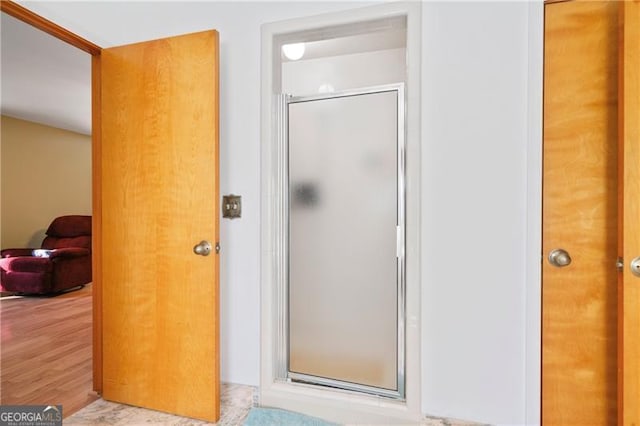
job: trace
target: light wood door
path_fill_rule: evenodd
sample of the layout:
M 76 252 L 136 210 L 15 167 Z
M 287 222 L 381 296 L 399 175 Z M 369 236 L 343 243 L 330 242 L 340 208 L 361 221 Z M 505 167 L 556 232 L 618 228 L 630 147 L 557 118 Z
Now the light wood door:
M 218 290 L 218 257 L 214 250 L 208 257 L 194 254 L 193 247 L 203 239 L 215 246 L 218 236 L 218 36 L 214 30 L 199 33 L 101 50 L 101 120 L 102 242 L 103 392 L 105 399 L 211 421 L 219 419 Z
M 623 270 L 619 275 L 619 377 L 619 425 L 640 425 L 640 277 L 634 276 L 630 270 L 630 261 L 640 255 L 640 1 L 628 1 L 621 6 L 622 28 L 620 87 L 620 149 L 622 159 L 619 176 L 621 183 L 620 188 L 619 253 L 624 262 Z
M 614 425 L 617 417 L 617 270 L 617 184 L 618 20 L 618 2 L 559 2 L 545 4 L 544 127 L 542 305 L 542 422 L 546 425 Z M 548 254 L 557 247 L 566 250 L 573 260 L 569 266 L 555 268 L 547 259 Z

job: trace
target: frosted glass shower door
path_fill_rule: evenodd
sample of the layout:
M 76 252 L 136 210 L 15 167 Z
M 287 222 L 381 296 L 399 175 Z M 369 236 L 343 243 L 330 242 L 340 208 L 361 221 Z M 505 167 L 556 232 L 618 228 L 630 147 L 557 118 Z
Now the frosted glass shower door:
M 291 99 L 288 104 L 289 202 L 289 377 L 297 380 L 398 397 L 404 395 L 403 282 L 404 222 L 402 169 L 403 165 L 402 87 L 392 90 L 358 92 L 329 96 Z

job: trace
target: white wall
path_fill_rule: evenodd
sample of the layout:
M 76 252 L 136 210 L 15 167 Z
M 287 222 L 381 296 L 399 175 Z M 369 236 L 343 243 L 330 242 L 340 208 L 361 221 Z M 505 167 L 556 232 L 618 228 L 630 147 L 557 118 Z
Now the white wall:
M 527 209 L 527 97 L 527 4 L 523 2 L 489 2 L 455 3 L 431 2 L 423 4 L 422 181 L 423 224 L 422 249 L 423 408 L 426 413 L 494 423 L 524 423 L 525 403 L 539 396 L 525 394 L 525 366 L 540 362 L 525 356 L 526 323 Z M 250 384 L 259 383 L 259 269 L 260 25 L 264 23 L 365 5 L 330 2 L 238 3 L 29 2 L 27 7 L 104 47 L 216 27 L 221 33 L 221 192 L 243 195 L 243 219 L 222 222 L 221 335 L 222 380 Z
M 91 136 L 2 115 L 0 121 L 2 148 L 2 171 L 0 185 L 2 192 L 1 203 L 2 219 L 0 226 L 2 233 L 1 248 L 22 247 L 39 247 L 45 236 L 45 232 L 52 220 L 59 216 L 70 214 L 91 215 Z
M 423 410 L 428 413 L 494 423 L 523 424 L 525 409 L 525 271 L 527 200 L 527 41 L 528 5 L 524 2 L 476 2 L 472 3 L 424 3 L 423 8 L 422 186 L 423 236 L 422 242 Z

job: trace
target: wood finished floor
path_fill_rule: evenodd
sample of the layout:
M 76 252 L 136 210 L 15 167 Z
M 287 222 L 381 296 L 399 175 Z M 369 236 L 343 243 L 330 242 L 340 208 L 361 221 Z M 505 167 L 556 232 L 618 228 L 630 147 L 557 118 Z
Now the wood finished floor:
M 91 284 L 82 289 L 51 298 L 41 297 L 0 298 L 0 324 L 1 328 L 0 355 L 0 405 L 14 404 L 19 405 L 62 404 L 65 418 L 99 398 L 92 391 L 92 295 Z

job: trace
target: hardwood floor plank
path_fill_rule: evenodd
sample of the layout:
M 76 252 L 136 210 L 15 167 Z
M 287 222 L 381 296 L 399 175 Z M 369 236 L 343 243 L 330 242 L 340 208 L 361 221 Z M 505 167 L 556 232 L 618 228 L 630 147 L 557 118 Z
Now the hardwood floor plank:
M 40 297 L 4 298 L 0 299 L 0 405 L 62 404 L 65 418 L 99 398 L 92 390 L 92 286 L 89 285 L 82 289 L 52 298 Z

